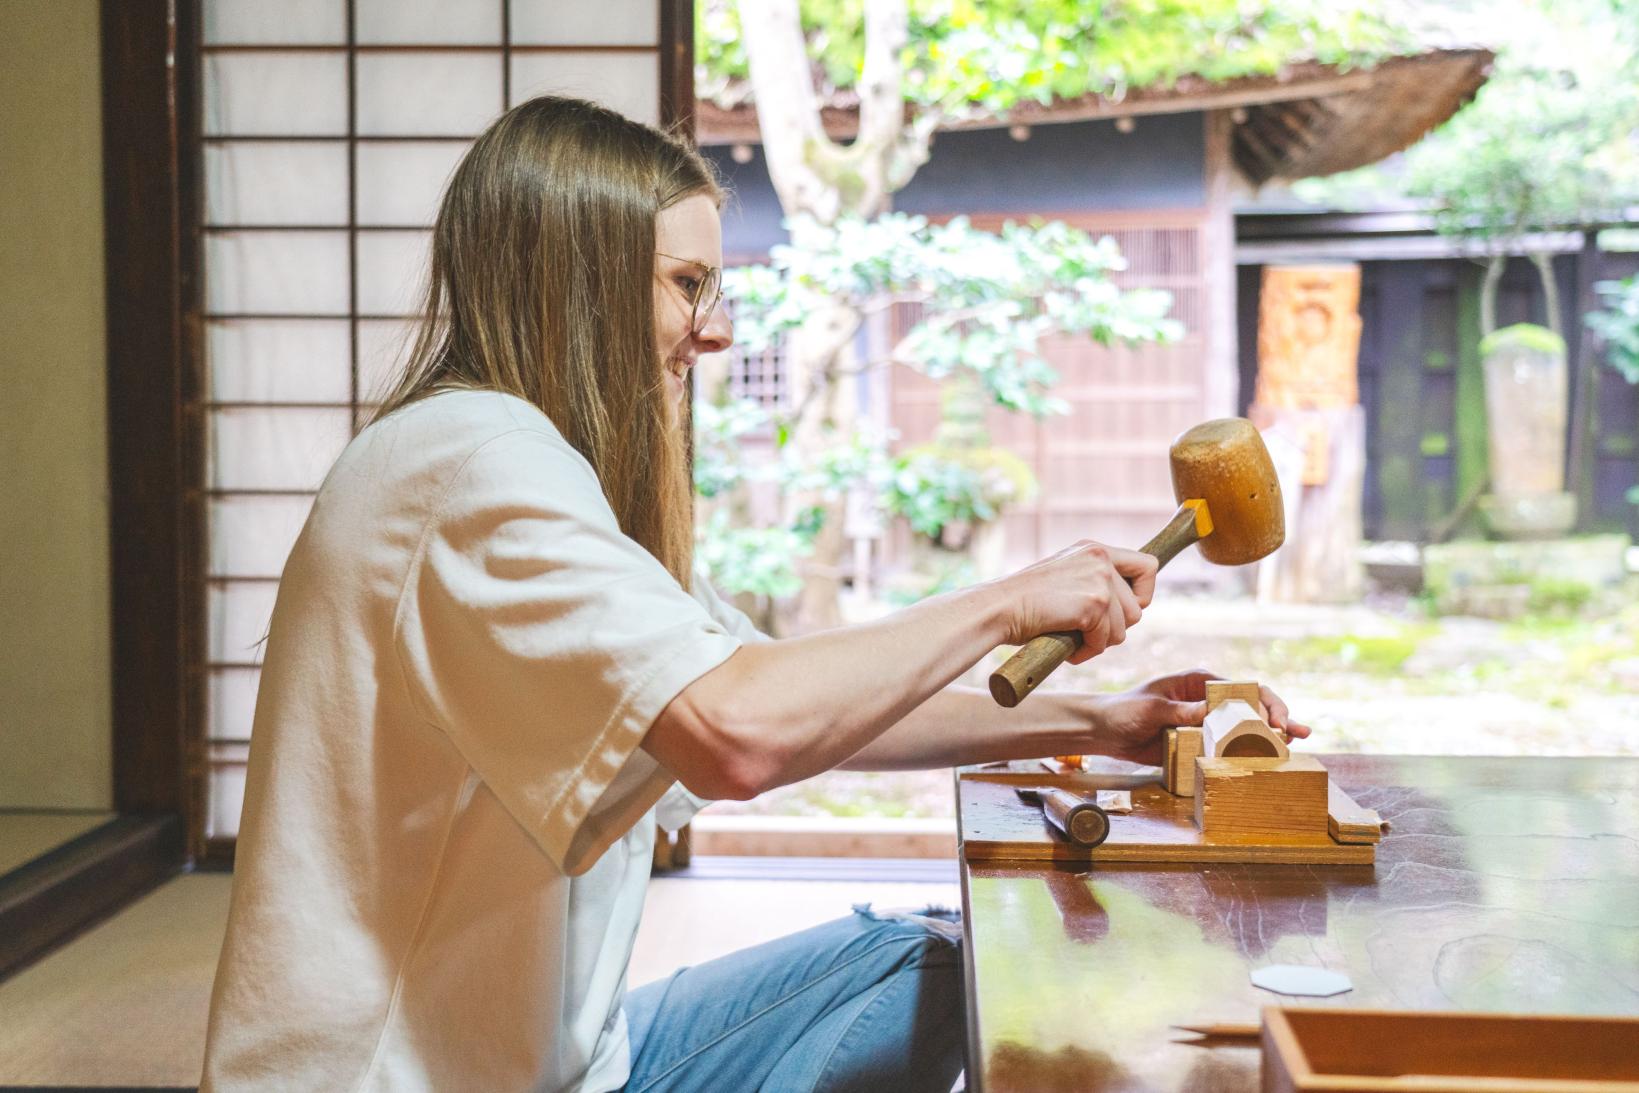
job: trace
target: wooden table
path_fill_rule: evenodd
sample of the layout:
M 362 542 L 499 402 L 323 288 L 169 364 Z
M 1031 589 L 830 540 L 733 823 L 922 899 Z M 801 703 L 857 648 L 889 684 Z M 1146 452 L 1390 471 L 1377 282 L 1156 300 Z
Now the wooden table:
M 1060 1090 L 1229 1090 L 1258 1088 L 1260 1055 L 1255 1047 L 1177 1044 L 1173 1024 L 1257 1021 L 1260 1006 L 1278 1003 L 1433 1010 L 1470 1010 L 1625 1015 L 1639 1014 L 1639 759 L 1606 759 L 1322 756 L 1335 781 L 1391 824 L 1373 866 L 1229 865 L 961 865 L 969 1035 L 968 1089 L 990 1093 L 1055 1093 Z M 1348 974 L 1354 990 L 1331 999 L 1288 999 L 1251 986 L 1250 970 L 1285 963 L 1321 966 Z

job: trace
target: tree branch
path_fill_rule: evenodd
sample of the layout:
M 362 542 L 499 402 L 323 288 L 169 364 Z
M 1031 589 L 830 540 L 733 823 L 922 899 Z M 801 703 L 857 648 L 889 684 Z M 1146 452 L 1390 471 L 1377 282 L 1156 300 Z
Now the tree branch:
M 840 211 L 838 191 L 827 175 L 842 151 L 824 133 L 820 115 L 820 104 L 812 82 L 797 0 L 740 0 L 739 13 L 765 155 L 771 179 L 787 216 L 806 212 L 825 225 L 833 222 Z
M 869 218 L 884 210 L 889 193 L 890 165 L 904 128 L 904 104 L 900 58 L 908 40 L 908 12 L 906 0 L 874 0 L 865 6 L 865 36 L 862 74 L 857 89 L 860 98 L 858 135 L 847 156 L 860 178 L 857 199 L 850 203 L 858 214 Z
M 1558 286 L 1553 270 L 1551 256 L 1542 252 L 1531 252 L 1530 258 L 1539 273 L 1544 289 L 1548 328 L 1563 338 L 1562 318 Z
M 1480 302 L 1480 316 L 1481 336 L 1485 337 L 1494 332 L 1496 327 L 1496 302 L 1497 288 L 1507 263 L 1506 253 L 1497 253 L 1490 256 L 1481 288 Z

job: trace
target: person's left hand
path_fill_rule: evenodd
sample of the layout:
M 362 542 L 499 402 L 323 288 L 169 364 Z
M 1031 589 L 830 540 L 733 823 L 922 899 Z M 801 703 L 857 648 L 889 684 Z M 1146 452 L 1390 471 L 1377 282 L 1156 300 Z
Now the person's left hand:
M 1163 729 L 1176 726 L 1199 726 L 1204 722 L 1206 682 L 1223 678 L 1203 668 L 1154 678 L 1129 690 L 1097 697 L 1096 750 L 1112 757 L 1156 766 L 1162 761 Z M 1296 739 L 1310 736 L 1310 727 L 1290 719 L 1287 704 L 1267 686 L 1261 686 L 1261 697 L 1271 728 L 1284 731 Z

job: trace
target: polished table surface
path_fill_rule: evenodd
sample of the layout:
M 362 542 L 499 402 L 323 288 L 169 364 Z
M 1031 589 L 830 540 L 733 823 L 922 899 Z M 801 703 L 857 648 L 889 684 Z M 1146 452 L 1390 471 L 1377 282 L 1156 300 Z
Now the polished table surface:
M 1321 756 L 1335 782 L 1390 823 L 1373 866 L 962 863 L 971 1091 L 1051 1093 L 1060 1090 L 1256 1090 L 1261 1060 L 1256 1047 L 1181 1044 L 1173 1024 L 1256 1021 L 1264 1004 L 1302 1004 L 1418 1010 L 1464 1010 L 1639 1015 L 1639 759 Z M 1286 999 L 1251 986 L 1249 972 L 1272 963 L 1320 966 L 1348 974 L 1353 991 L 1327 999 Z

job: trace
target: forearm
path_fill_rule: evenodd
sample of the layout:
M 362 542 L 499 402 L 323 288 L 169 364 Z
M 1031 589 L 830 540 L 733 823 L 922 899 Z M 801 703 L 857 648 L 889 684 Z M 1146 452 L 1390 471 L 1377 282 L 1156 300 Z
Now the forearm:
M 1006 638 L 1005 602 L 993 585 L 981 585 L 932 599 L 871 623 L 791 639 L 745 646 L 727 661 L 684 690 L 661 717 L 688 722 L 684 738 L 705 744 L 704 750 L 663 746 L 649 749 L 692 787 L 688 768 L 702 768 L 702 777 L 721 777 L 735 795 L 750 794 L 808 777 L 843 763 L 919 707 Z
M 1090 734 L 1095 733 L 1099 696 L 1070 692 L 1036 692 L 1024 706 L 1009 710 L 998 705 L 987 692 L 971 687 L 950 686 L 927 700 L 841 765 L 850 770 L 914 770 L 1075 753 L 1090 750 Z

